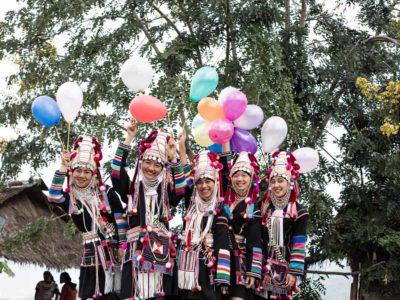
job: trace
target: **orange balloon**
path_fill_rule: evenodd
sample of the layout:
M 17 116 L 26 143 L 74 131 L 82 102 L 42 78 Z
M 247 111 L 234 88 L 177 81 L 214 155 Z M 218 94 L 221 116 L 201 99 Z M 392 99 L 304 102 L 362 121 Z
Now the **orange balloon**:
M 152 96 L 148 95 L 141 95 L 134 98 L 131 102 L 129 108 L 131 115 L 137 120 L 143 122 L 152 122 L 160 120 L 167 114 L 167 110 L 164 104 L 158 99 Z
M 201 100 L 198 105 L 198 111 L 201 116 L 202 117 L 206 120 L 210 122 L 211 122 L 219 118 L 223 118 L 224 114 L 223 109 L 220 103 L 219 103 L 214 99 L 210 97 L 206 97 Z

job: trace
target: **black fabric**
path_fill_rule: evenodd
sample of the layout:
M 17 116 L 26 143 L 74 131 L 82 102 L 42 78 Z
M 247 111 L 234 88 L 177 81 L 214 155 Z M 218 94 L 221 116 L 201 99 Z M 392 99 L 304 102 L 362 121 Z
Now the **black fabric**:
M 93 265 L 93 267 L 81 267 L 80 269 L 79 286 L 79 297 L 82 298 L 92 298 L 95 292 L 96 280 L 96 269 Z M 103 295 L 104 292 L 105 276 L 103 268 L 102 268 L 100 264 L 98 271 L 100 291 Z

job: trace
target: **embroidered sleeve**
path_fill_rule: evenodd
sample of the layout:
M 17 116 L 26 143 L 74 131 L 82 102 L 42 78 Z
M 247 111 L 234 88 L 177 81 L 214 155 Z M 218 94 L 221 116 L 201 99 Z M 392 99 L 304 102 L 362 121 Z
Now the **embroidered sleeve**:
M 249 276 L 257 278 L 261 278 L 262 251 L 261 249 L 262 245 L 261 234 L 261 221 L 260 210 L 255 210 L 253 219 L 249 220 L 248 227 L 246 234 L 246 276 Z
M 120 179 L 121 175 L 121 166 L 125 167 L 125 166 L 130 149 L 131 151 L 131 146 L 120 142 L 115 154 L 111 167 L 112 169 L 111 173 L 111 177 L 116 179 Z
M 186 183 L 187 187 L 191 188 L 193 185 L 193 177 L 191 173 L 191 166 L 189 164 L 185 164 L 183 167 L 184 172 L 186 180 Z
M 130 182 L 129 176 L 125 168 L 127 164 L 127 160 L 128 156 L 131 146 L 120 142 L 111 166 L 112 170 L 111 171 L 111 179 L 113 187 L 120 196 L 122 201 L 127 204 L 128 200 L 128 196 L 127 196 L 129 192 Z
M 221 170 L 222 180 L 222 186 L 223 192 L 222 190 L 222 195 L 225 195 L 226 190 L 227 190 L 229 174 L 230 170 L 230 166 L 232 157 L 232 153 L 230 152 L 224 152 L 220 154 L 219 162 L 223 165 L 223 169 Z
M 219 254 L 218 252 L 217 265 L 216 276 L 215 280 L 216 284 L 222 284 L 229 285 L 230 283 L 230 251 L 225 249 L 220 249 Z
M 175 190 L 175 191 L 176 196 L 183 196 L 185 193 L 186 183 L 186 179 L 185 175 L 184 170 L 180 162 L 175 163 L 170 162 L 170 164 L 169 164 L 172 177 L 171 185 L 171 190 Z
M 51 186 L 49 190 L 48 201 L 54 203 L 62 203 L 66 200 L 63 194 L 63 186 L 65 179 L 67 173 L 65 172 L 60 171 L 56 171 L 53 178 Z
M 298 210 L 299 216 L 294 223 L 293 228 L 292 236 L 290 246 L 290 254 L 289 273 L 296 276 L 304 276 L 304 265 L 306 250 L 306 232 L 308 217 L 308 213 L 304 210 Z
M 229 238 L 228 219 L 222 208 L 220 204 L 219 211 L 214 221 L 213 231 L 214 239 L 214 257 L 215 255 L 217 265 L 215 266 L 216 270 L 216 274 L 215 283 L 219 285 L 230 285 L 230 259 Z
M 125 242 L 126 242 L 126 234 L 128 225 L 127 222 L 126 218 L 124 217 L 122 212 L 115 212 L 114 215 L 116 223 L 118 234 L 118 240 L 120 245 Z

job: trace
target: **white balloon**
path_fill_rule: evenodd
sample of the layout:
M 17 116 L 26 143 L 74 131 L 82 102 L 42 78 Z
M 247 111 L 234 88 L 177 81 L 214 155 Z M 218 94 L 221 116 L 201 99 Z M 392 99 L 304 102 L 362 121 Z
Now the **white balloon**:
M 293 154 L 297 161 L 300 166 L 299 172 L 302 173 L 306 173 L 311 171 L 318 167 L 319 159 L 318 151 L 308 147 L 303 147 L 305 148 L 300 148 L 294 151 Z
M 282 117 L 272 116 L 266 120 L 262 128 L 261 133 L 262 143 L 262 147 L 264 151 L 269 153 L 279 147 L 286 137 L 288 129 L 285 121 Z
M 226 87 L 222 90 L 221 91 L 218 97 L 218 101 L 222 106 L 224 102 L 224 101 L 231 92 L 238 91 L 238 89 L 234 87 L 230 86 Z
M 151 84 L 154 73 L 151 65 L 147 59 L 140 57 L 135 56 L 128 59 L 122 66 L 120 71 L 120 75 L 122 80 L 127 87 L 134 91 L 145 90 Z
M 59 87 L 56 95 L 57 103 L 62 114 L 64 118 L 67 123 L 71 123 L 74 121 L 78 114 L 83 102 L 83 93 L 79 85 L 75 82 L 66 82 Z
M 192 127 L 192 131 L 196 130 L 196 128 L 197 128 L 201 125 L 207 122 L 206 121 L 206 120 L 202 118 L 200 114 L 196 114 L 196 115 L 193 119 L 191 127 Z

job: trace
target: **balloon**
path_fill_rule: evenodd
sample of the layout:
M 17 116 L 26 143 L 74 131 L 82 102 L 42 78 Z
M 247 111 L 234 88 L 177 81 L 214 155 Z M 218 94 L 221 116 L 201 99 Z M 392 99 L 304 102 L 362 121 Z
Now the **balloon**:
M 218 84 L 218 75 L 217 71 L 213 68 L 209 66 L 205 66 L 196 71 L 196 72 L 192 79 L 190 91 L 190 99 L 194 102 L 198 102 L 205 97 L 206 97 L 214 91 Z
M 284 119 L 276 116 L 272 116 L 266 120 L 262 128 L 261 133 L 262 143 L 262 147 L 265 152 L 271 152 L 279 147 L 284 140 L 287 134 L 287 129 L 288 131 L 287 125 Z
M 199 115 L 201 114 L 197 114 L 193 119 L 191 127 L 192 127 L 192 131 L 194 130 L 199 126 L 207 122 Z
M 301 173 L 305 173 L 309 172 L 313 170 L 317 167 L 319 162 L 319 158 L 318 151 L 308 147 L 303 147 L 305 148 L 300 148 L 294 151 L 293 154 L 297 161 L 300 166 L 299 172 Z
M 126 86 L 130 89 L 134 91 L 144 91 L 151 84 L 154 73 L 151 65 L 147 59 L 140 57 L 136 56 L 130 58 L 126 61 L 124 63 L 121 67 L 120 74 L 122 80 Z
M 203 147 L 207 147 L 213 144 L 213 143 L 209 137 L 208 135 L 209 127 L 209 123 L 204 123 L 200 125 L 193 131 L 193 133 L 194 139 L 197 144 Z
M 39 96 L 33 101 L 32 106 L 32 113 L 35 119 L 41 124 L 47 127 L 53 126 L 59 123 L 61 117 L 61 113 L 57 104 L 54 99 L 48 96 Z
M 223 109 L 226 119 L 233 121 L 237 119 L 239 117 L 245 112 L 247 105 L 247 99 L 245 94 L 238 90 L 230 93 L 224 101 L 223 105 Z
M 264 114 L 262 110 L 259 106 L 251 104 L 252 105 L 248 105 L 245 111 L 242 116 L 235 120 L 234 123 L 235 127 L 242 128 L 240 129 L 250 130 L 256 128 L 262 123 L 264 116 Z
M 139 95 L 134 98 L 131 102 L 129 108 L 130 112 L 133 117 L 139 121 L 144 122 L 152 122 L 160 120 L 167 114 L 167 110 L 164 104 L 158 99 L 152 96 L 148 95 Z
M 83 99 L 83 95 L 82 91 L 80 87 L 77 83 L 73 82 L 66 82 L 59 87 L 56 95 L 57 103 L 62 114 L 63 114 L 64 118 L 67 123 L 72 123 L 77 116 L 82 105 Z
M 233 134 L 234 130 L 233 124 L 229 121 L 223 118 L 220 118 L 210 123 L 208 134 L 211 140 L 215 143 L 219 144 L 223 144 L 229 141 L 231 138 Z
M 214 152 L 218 154 L 222 153 L 222 145 L 220 144 L 213 144 L 207 148 L 209 149 L 209 150 Z
M 199 102 L 197 107 L 198 109 L 199 114 L 206 120 L 210 122 L 214 121 L 215 119 L 224 117 L 224 113 L 222 107 L 215 99 L 209 97 L 205 97 L 207 98 L 204 98 Z
M 220 93 L 218 97 L 218 101 L 222 106 L 225 100 L 231 92 L 238 91 L 238 89 L 231 86 L 227 86 L 229 87 L 224 88 Z
M 237 153 L 239 153 L 243 151 L 250 152 L 254 155 L 257 151 L 257 142 L 255 138 L 252 134 L 245 130 L 239 128 L 235 128 L 234 133 L 231 140 L 232 149 Z

